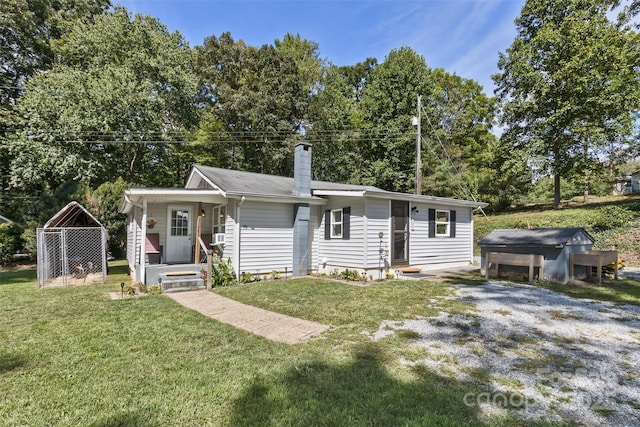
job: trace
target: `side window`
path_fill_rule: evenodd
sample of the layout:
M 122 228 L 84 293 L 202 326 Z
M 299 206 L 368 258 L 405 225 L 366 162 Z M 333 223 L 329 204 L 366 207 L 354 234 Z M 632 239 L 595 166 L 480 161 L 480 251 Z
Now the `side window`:
M 444 210 L 428 209 L 429 238 L 442 237 L 447 237 L 456 238 L 456 210 Z
M 341 209 L 331 210 L 331 238 L 342 238 L 343 230 L 343 218 Z
M 212 225 L 214 234 L 225 233 L 226 211 L 226 205 L 221 205 L 213 208 L 213 221 Z
M 350 238 L 350 221 L 351 207 L 346 207 L 341 209 L 325 210 L 324 215 L 324 240 L 336 239 L 349 240 Z
M 450 220 L 449 211 L 441 210 L 436 210 L 436 219 L 435 223 L 436 231 L 436 236 L 443 237 L 448 237 L 450 233 L 449 232 Z

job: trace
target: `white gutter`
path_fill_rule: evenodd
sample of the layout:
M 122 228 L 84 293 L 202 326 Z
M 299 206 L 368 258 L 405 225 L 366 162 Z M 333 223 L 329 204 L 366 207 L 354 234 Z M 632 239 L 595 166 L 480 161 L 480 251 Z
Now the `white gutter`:
M 234 228 L 234 240 L 233 255 L 233 259 L 232 263 L 235 269 L 236 280 L 239 280 L 240 276 L 240 248 L 241 230 L 240 213 L 240 209 L 241 205 L 245 202 L 246 198 L 245 196 L 241 196 L 239 202 L 235 205 L 236 211 L 236 225 Z
M 275 195 L 257 194 L 245 193 L 241 194 L 233 193 L 227 193 L 227 197 L 230 199 L 245 199 L 250 201 L 267 202 L 296 203 L 307 203 L 310 205 L 323 205 L 327 204 L 327 200 L 319 197 L 308 197 Z
M 411 201 L 415 203 L 427 203 L 448 206 L 452 206 L 471 207 L 475 208 L 488 206 L 488 203 L 482 202 L 478 202 L 456 199 L 432 196 L 418 195 L 413 195 L 400 193 L 386 192 L 371 192 L 367 191 L 364 195 L 367 197 L 376 198 L 380 198 L 399 201 Z
M 366 190 L 335 190 L 319 189 L 312 191 L 315 196 L 333 196 L 356 197 L 369 197 L 373 198 L 394 200 L 401 201 L 410 201 L 416 203 L 424 203 L 439 204 L 445 206 L 459 206 L 479 208 L 488 206 L 487 203 L 441 197 L 424 195 L 416 195 L 386 191 L 382 190 L 378 191 Z
M 362 190 L 357 191 L 339 190 L 312 190 L 314 195 L 321 196 L 336 196 L 357 197 L 361 197 L 365 195 L 366 191 Z

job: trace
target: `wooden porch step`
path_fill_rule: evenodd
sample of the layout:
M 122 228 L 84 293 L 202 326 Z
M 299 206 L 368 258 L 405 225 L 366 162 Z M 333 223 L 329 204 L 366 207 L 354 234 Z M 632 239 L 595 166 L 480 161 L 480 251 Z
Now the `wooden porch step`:
M 420 273 L 421 271 L 421 269 L 417 267 L 407 267 L 399 269 L 401 270 L 399 271 L 404 274 L 411 273 Z

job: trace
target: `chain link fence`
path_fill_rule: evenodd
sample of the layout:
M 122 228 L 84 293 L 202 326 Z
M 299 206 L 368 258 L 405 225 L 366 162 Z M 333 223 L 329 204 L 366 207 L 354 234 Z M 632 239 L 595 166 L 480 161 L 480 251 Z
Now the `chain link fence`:
M 107 258 L 106 254 L 107 234 L 105 228 L 95 227 L 89 228 L 37 228 L 37 274 L 39 287 L 62 286 L 90 283 L 105 283 L 107 271 Z

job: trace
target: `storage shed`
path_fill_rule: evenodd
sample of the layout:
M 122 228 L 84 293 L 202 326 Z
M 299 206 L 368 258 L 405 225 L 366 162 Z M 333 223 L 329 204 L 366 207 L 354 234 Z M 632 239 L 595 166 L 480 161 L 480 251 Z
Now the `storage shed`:
M 484 272 L 487 267 L 486 260 L 488 252 L 542 255 L 544 259 L 544 279 L 557 282 L 565 283 L 570 280 L 570 254 L 591 250 L 595 240 L 584 228 L 538 228 L 536 229 L 501 229 L 495 230 L 477 242 L 481 249 L 481 267 Z M 586 275 L 586 266 L 576 268 L 576 275 Z M 526 267 L 511 267 L 517 271 Z
M 48 286 L 59 286 L 88 283 L 105 283 L 107 271 L 107 231 L 97 219 L 79 203 L 72 201 L 51 218 L 43 227 L 37 229 L 37 264 L 38 286 L 42 288 Z

